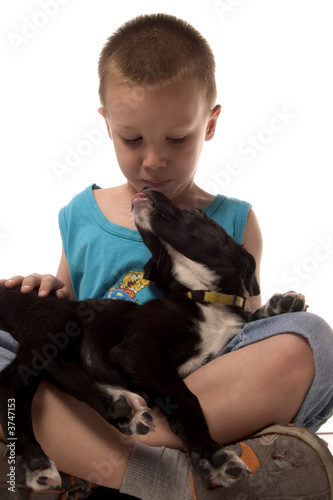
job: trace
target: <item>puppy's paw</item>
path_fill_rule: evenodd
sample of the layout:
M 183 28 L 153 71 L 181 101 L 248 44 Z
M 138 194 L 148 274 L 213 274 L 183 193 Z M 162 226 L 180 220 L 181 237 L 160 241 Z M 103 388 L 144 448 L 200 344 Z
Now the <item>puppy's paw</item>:
M 284 293 L 277 293 L 272 296 L 266 303 L 266 304 L 252 314 L 251 320 L 255 320 L 274 316 L 286 313 L 306 311 L 308 307 L 306 304 L 306 301 L 304 295 L 293 291 L 291 291 Z
M 128 435 L 135 434 L 139 434 L 143 435 L 155 430 L 155 424 L 151 415 L 150 410 L 147 406 L 145 400 L 139 395 L 123 389 L 108 387 L 106 389 L 108 393 L 112 398 L 111 421 L 121 432 Z
M 134 410 L 131 418 L 123 422 L 119 422 L 116 426 L 123 434 L 130 435 L 135 434 L 144 435 L 150 432 L 155 430 L 155 424 L 148 408 L 147 407 L 143 408 Z
M 271 297 L 264 307 L 267 309 L 268 316 L 272 316 L 281 314 L 285 313 L 305 311 L 307 307 L 304 295 L 293 291 L 291 291 L 281 294 L 276 294 Z
M 16 462 L 18 471 L 25 476 L 26 484 L 28 487 L 35 491 L 42 491 L 42 490 L 59 488 L 61 485 L 61 477 L 53 461 L 46 456 L 42 456 L 31 458 L 28 461 L 24 460 L 22 456 L 18 456 Z
M 201 458 L 198 453 L 191 453 L 191 459 L 193 466 L 197 473 L 214 484 L 220 486 L 229 487 L 245 477 L 250 471 L 246 465 L 235 452 L 221 448 L 221 449 L 214 453 L 210 459 Z

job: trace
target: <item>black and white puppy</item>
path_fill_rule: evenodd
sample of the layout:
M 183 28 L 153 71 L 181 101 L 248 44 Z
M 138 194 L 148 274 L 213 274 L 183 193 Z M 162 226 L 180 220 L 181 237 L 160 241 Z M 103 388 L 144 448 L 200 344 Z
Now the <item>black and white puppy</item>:
M 252 256 L 229 236 L 225 230 L 201 211 L 179 209 L 162 193 L 148 188 L 133 197 L 133 219 L 152 256 L 145 268 L 145 276 L 167 291 L 169 298 L 153 300 L 140 306 L 131 302 L 93 299 L 81 301 L 58 299 L 52 296 L 40 299 L 35 293 L 23 295 L 18 288 L 11 291 L 0 285 L 0 328 L 8 331 L 20 344 L 18 355 L 0 374 L 0 422 L 9 444 L 14 431 L 17 468 L 26 478 L 27 485 L 36 490 L 60 486 L 61 480 L 55 465 L 44 453 L 34 436 L 31 420 L 31 402 L 42 378 L 49 378 L 61 389 L 91 406 L 111 424 L 125 434 L 144 434 L 156 428 L 148 406 L 157 405 L 164 411 L 173 432 L 180 437 L 197 471 L 218 485 L 229 486 L 247 474 L 247 467 L 235 453 L 226 450 L 212 439 L 198 401 L 183 382 L 184 377 L 219 355 L 224 346 L 248 321 L 285 312 L 305 310 L 304 297 L 292 292 L 273 297 L 268 303 L 253 314 L 244 311 L 244 294 L 259 295 L 259 287 L 255 277 L 255 262 Z M 15 417 L 9 418 L 9 402 L 15 405 Z

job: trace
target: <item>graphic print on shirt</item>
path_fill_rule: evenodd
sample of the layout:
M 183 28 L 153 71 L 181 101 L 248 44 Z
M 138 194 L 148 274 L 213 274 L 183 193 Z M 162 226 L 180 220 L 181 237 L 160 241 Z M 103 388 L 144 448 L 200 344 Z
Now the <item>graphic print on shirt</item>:
M 110 299 L 117 300 L 125 300 L 133 302 L 138 302 L 136 299 L 136 294 L 143 289 L 149 286 L 150 282 L 149 280 L 144 279 L 144 273 L 136 271 L 129 271 L 123 279 L 120 284 L 114 287 L 109 289 L 106 297 Z

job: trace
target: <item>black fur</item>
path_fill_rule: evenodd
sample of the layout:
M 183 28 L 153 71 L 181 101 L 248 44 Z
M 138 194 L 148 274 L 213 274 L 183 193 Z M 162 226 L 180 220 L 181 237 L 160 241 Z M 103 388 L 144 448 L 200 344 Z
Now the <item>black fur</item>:
M 189 290 L 189 283 L 176 272 L 175 261 L 179 257 L 170 251 L 170 247 L 187 258 L 185 267 L 189 274 L 196 272 L 186 267 L 199 264 L 210 271 L 213 281 L 202 286 L 216 292 L 243 296 L 246 289 L 251 296 L 260 292 L 255 276 L 255 262 L 252 256 L 217 224 L 200 211 L 194 210 L 187 211 L 177 208 L 160 192 L 148 188 L 134 204 L 133 215 L 139 231 L 152 256 L 145 269 L 145 277 L 154 281 L 169 292 L 168 299 L 156 299 L 140 306 L 130 302 L 92 299 L 78 302 L 53 297 L 39 298 L 36 293 L 22 294 L 19 289 L 9 290 L 0 285 L 0 328 L 10 332 L 20 343 L 19 353 L 15 360 L 0 373 L 0 420 L 5 435 L 10 438 L 7 429 L 8 420 L 7 401 L 16 399 L 16 442 L 17 464 L 30 487 L 40 489 L 58 485 L 57 471 L 35 439 L 31 423 L 31 402 L 42 378 L 49 378 L 61 389 L 88 404 L 122 432 L 144 434 L 155 428 L 147 405 L 159 405 L 167 417 L 171 428 L 182 440 L 195 465 L 204 476 L 208 473 L 213 481 L 226 486 L 241 478 L 247 469 L 236 455 L 226 451 L 211 438 L 198 400 L 187 388 L 180 375 L 185 363 L 202 354 L 204 336 L 212 333 L 205 330 L 205 310 L 214 306 L 217 314 L 232 314 L 237 326 L 251 320 L 251 315 L 236 307 L 201 305 L 188 298 L 184 292 Z M 200 359 L 195 369 L 219 352 L 208 352 L 206 359 Z M 217 346 L 221 350 L 227 340 L 222 339 Z M 254 319 L 267 315 L 267 308 L 265 314 L 257 313 Z

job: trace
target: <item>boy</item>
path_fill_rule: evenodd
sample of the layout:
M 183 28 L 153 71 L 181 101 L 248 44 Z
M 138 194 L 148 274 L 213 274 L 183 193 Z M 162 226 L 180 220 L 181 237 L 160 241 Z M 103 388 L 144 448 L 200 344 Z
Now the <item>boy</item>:
M 131 196 L 148 185 L 162 191 L 179 206 L 204 209 L 256 258 L 258 279 L 262 245 L 258 222 L 249 204 L 220 196 L 214 197 L 197 186 L 194 179 L 204 141 L 213 139 L 221 107 L 216 105 L 215 64 L 211 49 L 199 33 L 188 24 L 171 16 L 153 15 L 139 17 L 125 24 L 109 39 L 102 52 L 99 63 L 101 113 L 105 119 L 110 137 L 114 145 L 119 166 L 127 180 L 124 185 L 108 189 L 88 188 L 61 211 L 59 219 L 63 242 L 63 251 L 57 277 L 34 275 L 25 278 L 15 277 L 5 283 L 9 287 L 20 284 L 24 294 L 38 287 L 40 297 L 52 292 L 59 297 L 107 297 L 119 289 L 128 293 L 128 274 L 133 273 L 139 286 L 132 286 L 135 301 L 142 302 L 159 294 L 153 284 L 144 282 L 142 272 L 149 255 L 135 229 L 130 216 Z M 158 430 L 153 434 L 138 438 L 125 438 L 107 424 L 89 408 L 43 381 L 34 400 L 33 415 L 35 434 L 45 451 L 62 471 L 144 499 L 237 498 L 253 498 L 271 496 L 312 498 L 313 491 L 328 499 L 332 493 L 328 475 L 333 468 L 331 457 L 312 433 L 280 426 L 281 437 L 268 430 L 269 437 L 257 437 L 236 446 L 253 473 L 249 478 L 230 488 L 212 490 L 205 487 L 193 471 L 179 441 L 170 431 L 166 422 L 155 412 Z M 234 443 L 272 424 L 294 423 L 315 431 L 333 412 L 333 391 L 329 379 L 333 369 L 333 334 L 328 325 L 318 317 L 307 313 L 294 313 L 256 322 L 246 326 L 240 334 L 228 344 L 220 357 L 201 368 L 186 379 L 189 388 L 198 396 L 214 438 L 223 444 Z M 254 310 L 260 306 L 260 298 L 248 298 L 248 308 Z M 307 445 L 300 439 L 304 432 L 310 441 Z

